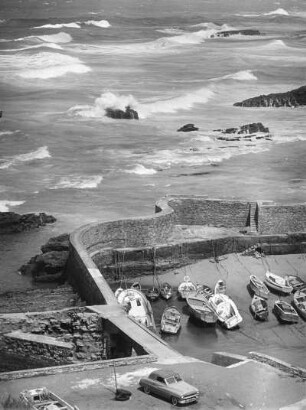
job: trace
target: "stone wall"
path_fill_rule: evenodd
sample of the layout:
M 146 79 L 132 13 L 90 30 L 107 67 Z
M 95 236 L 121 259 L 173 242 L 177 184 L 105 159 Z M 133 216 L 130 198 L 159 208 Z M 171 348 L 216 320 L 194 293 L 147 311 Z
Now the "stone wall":
M 241 229 L 246 227 L 249 223 L 250 206 L 257 204 L 246 201 L 242 201 L 210 199 L 204 197 L 197 196 L 191 197 L 173 197 L 175 196 L 169 198 L 169 206 L 174 209 L 175 217 L 175 223 L 187 225 L 203 225 L 219 227 L 234 228 Z
M 258 213 L 259 211 L 258 229 L 259 233 L 264 234 L 282 233 L 295 232 L 302 232 L 306 231 L 306 204 L 288 205 L 266 205 L 263 203 L 259 202 L 259 206 Z
M 15 346 L 16 352 L 22 353 L 22 345 L 24 346 L 24 355 L 42 355 L 43 358 L 49 348 L 50 358 L 62 363 L 82 361 L 91 361 L 109 358 L 110 353 L 114 357 L 122 357 L 131 355 L 132 342 L 125 338 L 116 327 L 110 325 L 107 320 L 102 319 L 99 314 L 91 312 L 85 308 L 76 308 L 59 311 L 52 311 L 39 313 L 13 314 L 0 315 L 0 350 L 8 351 L 11 345 Z M 60 342 L 71 344 L 70 354 L 66 355 Z M 113 340 L 119 340 L 118 349 L 109 350 L 114 346 Z M 13 339 L 12 332 L 18 332 L 19 337 Z M 52 337 L 54 342 L 52 346 Z

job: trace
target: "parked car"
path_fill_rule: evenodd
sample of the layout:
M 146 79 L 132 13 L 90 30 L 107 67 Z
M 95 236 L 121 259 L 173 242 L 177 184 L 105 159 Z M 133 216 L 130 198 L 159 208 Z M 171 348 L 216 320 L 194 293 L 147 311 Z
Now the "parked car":
M 199 396 L 199 390 L 193 386 L 184 381 L 181 376 L 177 373 L 171 370 L 167 369 L 159 369 L 161 370 L 156 370 L 150 373 L 148 377 L 141 378 L 139 383 L 143 390 L 147 394 L 151 393 L 158 396 L 170 401 L 173 405 L 190 403 L 198 400 Z

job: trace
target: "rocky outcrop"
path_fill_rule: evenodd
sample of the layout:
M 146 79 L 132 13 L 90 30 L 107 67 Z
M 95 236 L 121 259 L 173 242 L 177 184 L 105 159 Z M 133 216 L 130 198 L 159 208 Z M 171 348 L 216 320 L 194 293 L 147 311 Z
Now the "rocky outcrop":
M 244 100 L 245 101 L 235 103 L 234 106 L 249 107 L 295 107 L 302 106 L 306 105 L 306 86 L 303 86 L 297 89 L 283 93 L 279 93 L 264 95 L 262 95 Z
M 69 254 L 69 234 L 64 234 L 50 239 L 46 244 L 41 247 L 42 253 L 31 258 L 29 262 L 22 266 L 19 270 L 21 274 L 28 275 L 32 275 L 34 281 L 41 282 L 60 282 L 64 280 L 65 276 L 65 270 Z
M 138 120 L 139 119 L 138 112 L 130 108 L 132 107 L 128 106 L 127 106 L 124 111 L 120 109 L 116 109 L 108 108 L 104 111 L 106 111 L 106 116 L 111 118 L 118 119 L 134 119 Z
M 235 35 L 255 36 L 257 36 L 261 35 L 261 34 L 258 30 L 250 29 L 242 29 L 240 30 L 232 30 L 220 31 L 218 32 L 213 36 L 218 37 L 229 37 Z
M 38 227 L 43 226 L 49 223 L 54 223 L 57 219 L 51 215 L 48 215 L 44 213 L 34 214 L 35 213 L 23 214 L 23 215 L 12 212 L 0 212 L 0 234 L 13 233 L 17 233 L 30 230 Z
M 252 138 L 259 139 L 264 139 L 271 140 L 272 138 L 268 127 L 266 127 L 261 123 L 252 123 L 250 124 L 243 125 L 237 128 L 231 128 L 214 130 L 214 131 L 229 135 L 231 136 L 224 136 L 217 137 L 218 140 L 233 141 L 239 141 L 242 139 L 247 140 Z
M 180 132 L 186 132 L 197 131 L 200 129 L 196 127 L 195 128 L 194 124 L 185 124 L 185 125 L 178 129 L 177 131 Z

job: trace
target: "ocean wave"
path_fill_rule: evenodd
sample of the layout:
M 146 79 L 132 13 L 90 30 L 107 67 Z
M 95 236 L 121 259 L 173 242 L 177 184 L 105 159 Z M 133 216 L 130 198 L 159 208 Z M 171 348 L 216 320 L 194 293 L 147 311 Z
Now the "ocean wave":
M 26 202 L 24 201 L 17 201 L 1 200 L 0 203 L 0 212 L 9 212 L 11 206 L 12 207 L 21 205 Z
M 212 81 L 228 79 L 231 79 L 239 81 L 251 81 L 258 80 L 258 78 L 253 74 L 252 70 L 244 70 L 238 72 L 214 79 L 210 80 Z
M 32 28 L 36 29 L 40 29 L 43 28 L 52 29 L 69 28 L 81 28 L 79 22 L 73 22 L 71 23 L 52 24 L 48 24 L 40 26 L 34 27 Z
M 42 43 L 44 44 L 40 44 L 29 46 L 19 48 L 11 49 L 6 49 L 1 51 L 6 52 L 17 52 L 24 51 L 32 49 L 46 48 L 57 49 L 62 50 L 63 49 L 60 45 L 53 43 Z
M 287 10 L 286 12 L 286 10 L 282 8 L 279 8 L 275 10 L 270 12 L 269 12 L 262 14 L 266 16 L 275 15 L 283 15 L 288 16 L 289 14 Z
M 99 20 L 101 21 L 95 20 L 89 20 L 84 23 L 84 24 L 89 25 L 91 25 L 102 28 L 107 28 L 111 27 L 111 24 L 106 20 Z
M 17 54 L 13 55 L 2 56 L 1 65 L 8 71 L 10 71 L 10 75 L 14 74 L 25 79 L 47 79 L 59 77 L 69 73 L 82 74 L 91 71 L 91 69 L 80 61 L 77 57 L 68 56 L 60 53 L 44 52 L 38 52 L 40 53 L 29 55 L 21 55 Z
M 269 43 L 259 47 L 262 49 L 267 49 L 271 50 L 280 49 L 288 49 L 292 48 L 288 46 L 283 42 L 285 41 L 281 40 L 277 39 L 279 40 L 274 40 L 270 42 Z
M 8 131 L 0 131 L 0 137 L 3 136 L 11 135 L 15 133 L 17 131 L 12 131 L 6 130 Z
M 32 36 L 31 36 L 28 38 L 35 37 L 45 42 L 56 43 L 68 43 L 72 41 L 72 38 L 70 34 L 63 32 L 61 32 L 56 34 L 50 35 Z
M 140 118 L 145 118 L 156 113 L 174 113 L 180 110 L 189 110 L 196 104 L 205 104 L 214 95 L 213 91 L 208 88 L 202 88 L 198 90 L 165 100 L 156 100 L 155 102 L 145 103 L 146 102 L 141 103 L 136 100 L 134 96 L 130 95 L 117 95 L 110 92 L 104 93 L 98 98 L 95 100 L 94 105 L 77 105 L 69 109 L 68 112 L 86 118 L 100 118 L 105 116 L 106 110 L 108 108 L 125 110 L 126 107 L 129 106 L 137 111 Z
M 103 178 L 103 176 L 99 175 L 87 176 L 76 175 L 72 176 L 62 177 L 58 183 L 51 187 L 49 188 L 52 189 L 92 189 L 97 188 L 100 183 L 102 182 Z
M 15 156 L 10 157 L 0 160 L 0 169 L 6 169 L 14 165 L 18 165 L 20 163 L 29 162 L 42 159 L 49 158 L 51 157 L 47 146 L 44 146 L 39 148 L 35 151 L 24 154 L 20 154 Z
M 140 164 L 138 164 L 131 170 L 126 170 L 125 172 L 130 174 L 145 175 L 152 175 L 157 173 L 157 171 L 155 169 L 151 168 L 147 168 Z

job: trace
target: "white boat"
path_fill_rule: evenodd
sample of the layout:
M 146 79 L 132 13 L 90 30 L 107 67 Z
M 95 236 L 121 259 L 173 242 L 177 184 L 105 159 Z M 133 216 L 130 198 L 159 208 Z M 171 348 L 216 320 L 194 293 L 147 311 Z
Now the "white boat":
M 294 294 L 293 297 L 293 303 L 296 310 L 305 321 L 306 319 L 306 286 L 305 288 L 297 290 Z
M 192 316 L 198 320 L 202 322 L 210 324 L 212 323 L 216 323 L 218 319 L 218 316 L 214 308 L 207 295 L 200 291 L 196 292 L 191 292 L 187 297 L 186 301 L 189 308 L 190 314 Z
M 296 311 L 290 304 L 282 300 L 278 300 L 274 302 L 274 310 L 273 308 L 274 313 L 282 323 L 297 323 L 299 319 L 298 313 Z
M 20 397 L 21 401 L 25 404 L 25 408 L 29 408 L 35 410 L 77 410 L 77 407 L 71 405 L 65 401 L 57 395 L 49 390 L 45 387 L 33 389 L 28 390 L 24 390 L 20 393 Z
M 136 289 L 132 288 L 127 289 L 123 290 L 118 294 L 117 299 L 118 303 L 124 307 L 129 316 L 133 317 L 136 321 L 147 327 L 151 329 L 156 330 L 154 318 L 152 308 L 150 303 L 144 294 L 140 291 Z
M 265 275 L 266 276 L 265 280 L 265 284 L 272 290 L 286 294 L 288 294 L 292 293 L 293 289 L 291 285 L 289 285 L 286 279 L 269 271 L 267 271 Z
M 228 329 L 236 327 L 243 320 L 235 304 L 232 299 L 227 296 L 228 295 L 222 294 L 217 293 L 210 297 L 210 302 L 211 302 L 217 314 L 219 321 Z
M 186 299 L 190 292 L 194 292 L 196 291 L 196 287 L 194 283 L 191 281 L 189 276 L 185 276 L 183 280 L 184 281 L 180 283 L 178 287 L 178 293 L 180 298 L 182 299 Z
M 226 292 L 226 284 L 225 280 L 219 279 L 221 280 L 218 280 L 215 286 L 214 291 L 215 294 L 225 294 Z
M 263 281 L 261 281 L 258 277 L 254 275 L 250 275 L 250 284 L 249 282 L 250 288 L 254 294 L 263 298 L 267 299 L 270 292 L 266 285 L 265 285 Z
M 161 319 L 161 332 L 166 333 L 173 334 L 177 334 L 180 329 L 181 325 L 181 314 L 178 309 L 174 306 L 169 306 L 164 309 Z
M 196 291 L 203 294 L 207 296 L 208 298 L 214 294 L 214 292 L 212 288 L 207 285 L 196 283 Z
M 265 298 L 263 298 L 255 294 L 254 295 L 251 304 L 250 308 L 252 313 L 253 313 L 255 319 L 263 321 L 267 320 L 268 318 L 269 313 L 268 308 L 268 304 Z
M 160 288 L 160 293 L 161 297 L 167 300 L 171 298 L 173 293 L 173 291 L 172 286 L 167 282 L 163 282 Z

